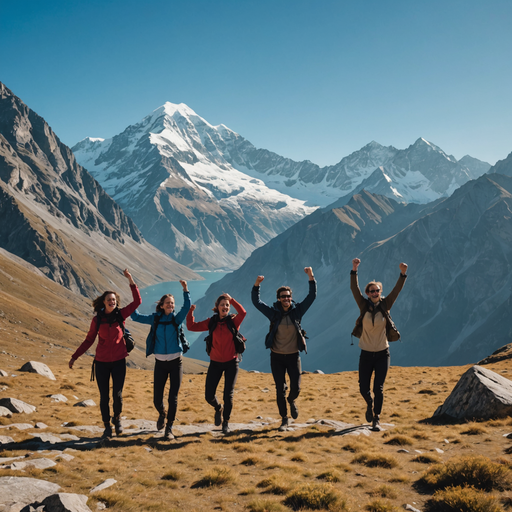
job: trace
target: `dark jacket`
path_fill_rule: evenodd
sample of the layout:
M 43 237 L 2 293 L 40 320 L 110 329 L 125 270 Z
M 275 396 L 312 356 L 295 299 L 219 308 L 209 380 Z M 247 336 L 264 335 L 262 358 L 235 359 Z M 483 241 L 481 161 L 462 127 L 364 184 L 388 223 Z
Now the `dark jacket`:
M 364 315 L 369 311 L 373 311 L 374 306 L 371 300 L 364 297 L 361 292 L 358 283 L 357 271 L 351 271 L 351 280 L 350 285 L 352 293 L 360 311 L 360 315 L 356 321 L 352 336 L 360 338 L 362 334 L 362 323 Z M 396 284 L 390 294 L 382 298 L 377 308 L 380 308 L 383 315 L 388 317 L 389 321 L 394 325 L 389 314 L 391 308 L 396 300 L 404 285 L 407 278 L 407 275 L 400 274 Z M 388 329 L 390 327 L 388 321 Z
M 271 349 L 279 324 L 285 313 L 279 301 L 274 302 L 272 308 L 260 300 L 260 286 L 253 286 L 251 296 L 254 306 L 270 320 L 271 324 L 271 329 L 269 333 L 266 337 L 265 344 L 267 349 Z M 309 292 L 305 299 L 299 303 L 292 301 L 288 314 L 297 330 L 299 350 L 302 351 L 306 350 L 306 343 L 301 331 L 301 319 L 315 300 L 317 291 L 316 280 L 309 280 Z

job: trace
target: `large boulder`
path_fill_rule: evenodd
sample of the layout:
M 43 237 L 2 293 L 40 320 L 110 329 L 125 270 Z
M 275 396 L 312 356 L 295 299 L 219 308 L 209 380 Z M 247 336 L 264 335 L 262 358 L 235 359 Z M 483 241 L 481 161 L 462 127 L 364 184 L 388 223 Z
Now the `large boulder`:
M 24 413 L 28 414 L 32 413 L 36 411 L 36 407 L 15 398 L 0 398 L 0 406 L 4 407 L 14 413 Z
M 5 477 L 0 477 L 0 501 L 8 510 L 16 504 L 22 505 L 15 510 L 21 510 L 22 506 L 30 504 L 36 501 L 40 501 L 53 494 L 57 493 L 60 488 L 59 485 L 49 482 L 32 478 L 7 476 Z
M 465 372 L 443 405 L 436 410 L 433 417 L 445 417 L 458 420 L 473 420 L 506 417 L 512 415 L 512 382 L 491 370 L 475 365 Z
M 53 373 L 47 365 L 43 363 L 34 361 L 29 361 L 22 366 L 20 370 L 25 372 L 36 373 L 43 376 L 48 378 L 51 380 L 56 380 L 56 379 Z

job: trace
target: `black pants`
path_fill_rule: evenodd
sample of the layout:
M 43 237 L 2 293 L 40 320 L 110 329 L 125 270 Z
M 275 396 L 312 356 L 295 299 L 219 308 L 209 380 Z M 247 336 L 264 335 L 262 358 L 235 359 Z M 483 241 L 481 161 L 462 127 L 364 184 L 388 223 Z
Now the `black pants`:
M 359 382 L 360 392 L 368 405 L 372 405 L 372 399 L 370 391 L 370 385 L 372 374 L 375 371 L 373 390 L 374 395 L 373 408 L 374 415 L 380 415 L 383 403 L 383 390 L 384 384 L 390 364 L 390 355 L 388 348 L 378 352 L 369 352 L 362 349 L 359 362 Z
M 169 377 L 170 383 L 168 402 L 168 407 L 167 420 L 170 424 L 174 422 L 176 415 L 178 400 L 178 395 L 182 381 L 183 375 L 182 356 L 170 361 L 155 360 L 154 375 L 154 406 L 161 415 L 165 410 L 163 400 L 165 387 Z
M 301 380 L 301 362 L 299 352 L 291 354 L 279 354 L 271 351 L 271 369 L 276 388 L 276 396 L 279 413 L 283 419 L 288 417 L 286 399 L 286 392 L 287 388 L 286 381 L 286 373 L 288 373 L 290 384 L 290 391 L 287 400 L 292 403 L 299 395 Z
M 223 363 L 214 361 L 210 361 L 205 384 L 205 400 L 218 411 L 221 405 L 217 398 L 216 393 L 217 387 L 224 372 L 224 388 L 223 399 L 224 403 L 223 416 L 223 421 L 229 421 L 233 406 L 233 402 L 234 390 L 238 373 L 238 361 L 235 359 Z
M 124 358 L 120 360 L 112 362 L 105 362 L 95 361 L 95 371 L 96 379 L 100 395 L 100 409 L 103 422 L 106 424 L 110 422 L 110 409 L 109 405 L 110 395 L 110 377 L 112 377 L 113 389 L 113 412 L 114 417 L 120 416 L 122 409 L 122 393 L 124 385 L 126 373 L 126 361 Z

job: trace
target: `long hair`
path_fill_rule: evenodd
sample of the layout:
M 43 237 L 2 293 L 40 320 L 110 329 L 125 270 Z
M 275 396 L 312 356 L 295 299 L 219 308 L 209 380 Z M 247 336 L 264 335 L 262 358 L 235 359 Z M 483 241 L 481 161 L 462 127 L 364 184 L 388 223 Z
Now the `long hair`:
M 102 295 L 97 297 L 92 301 L 92 305 L 95 312 L 97 313 L 106 307 L 104 303 L 106 296 L 110 294 L 114 294 L 116 298 L 116 307 L 120 308 L 120 297 L 118 293 L 114 291 L 104 291 Z
M 222 300 L 226 300 L 230 301 L 231 298 L 230 297 L 228 294 L 224 293 L 217 298 L 214 308 L 212 310 L 216 313 L 218 314 L 219 313 L 218 308 L 219 305 Z
M 291 296 L 292 294 L 292 289 L 288 286 L 281 286 L 281 287 L 277 289 L 276 296 L 277 294 L 277 299 L 281 298 L 280 297 L 281 292 L 285 291 L 289 291 Z
M 162 312 L 164 311 L 163 306 L 164 303 L 167 298 L 171 298 L 174 299 L 174 296 L 171 294 L 164 294 L 157 303 L 156 308 L 156 312 Z

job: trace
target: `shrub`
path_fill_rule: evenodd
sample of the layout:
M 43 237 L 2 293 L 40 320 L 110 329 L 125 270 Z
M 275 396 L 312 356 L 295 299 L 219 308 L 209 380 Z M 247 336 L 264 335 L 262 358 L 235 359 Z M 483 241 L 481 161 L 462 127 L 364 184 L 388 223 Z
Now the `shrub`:
M 503 510 L 494 496 L 486 494 L 471 487 L 465 487 L 457 486 L 437 491 L 431 499 L 426 503 L 425 508 L 426 512 L 503 512 Z
M 340 497 L 337 491 L 329 484 L 304 484 L 289 493 L 283 503 L 294 510 L 300 510 L 304 509 L 317 510 L 328 509 L 337 504 L 339 510 L 345 510 L 345 503 Z
M 279 503 L 274 501 L 266 500 L 256 500 L 249 503 L 247 507 L 250 512 L 286 512 L 286 509 Z
M 162 480 L 178 481 L 181 477 L 181 475 L 178 471 L 174 470 L 170 470 L 162 476 Z
M 510 488 L 510 470 L 505 466 L 491 462 L 488 458 L 481 456 L 468 456 L 449 461 L 444 465 L 437 465 L 429 469 L 418 481 L 419 484 L 425 485 L 436 490 L 459 486 L 471 486 L 484 491 L 490 491 L 494 489 L 503 490 Z
M 340 482 L 341 479 L 339 473 L 336 471 L 327 471 L 317 476 L 317 479 L 324 480 L 331 483 L 335 483 Z
M 461 432 L 461 435 L 479 435 L 487 433 L 486 429 L 482 427 L 478 426 L 472 426 L 466 430 Z
M 214 467 L 212 470 L 205 474 L 203 478 L 192 485 L 192 488 L 209 487 L 214 486 L 218 486 L 226 484 L 232 482 L 236 479 L 234 472 L 230 468 L 218 467 Z
M 427 454 L 421 454 L 419 455 L 418 455 L 412 459 L 412 462 L 415 462 L 427 464 L 438 464 L 441 462 L 439 458 L 433 455 Z
M 370 512 L 393 512 L 398 510 L 398 509 L 389 503 L 378 500 L 374 500 L 366 505 L 364 508 Z
M 354 458 L 351 463 L 358 463 L 370 467 L 394 468 L 399 465 L 395 458 L 383 455 L 377 454 L 362 453 Z
M 259 457 L 252 456 L 245 459 L 240 463 L 247 466 L 253 466 L 261 462 L 261 459 L 257 458 Z
M 265 492 L 273 494 L 282 495 L 286 494 L 292 489 L 292 485 L 287 481 L 275 475 L 270 476 L 272 477 L 260 481 L 257 485 L 258 488 L 266 488 Z
M 402 446 L 411 445 L 413 444 L 413 440 L 408 437 L 403 435 L 398 435 L 393 437 L 389 440 L 385 442 L 385 444 Z
M 386 485 L 381 485 L 381 486 L 374 490 L 368 493 L 372 496 L 384 498 L 395 499 L 399 496 L 398 495 L 396 491 L 393 487 Z

